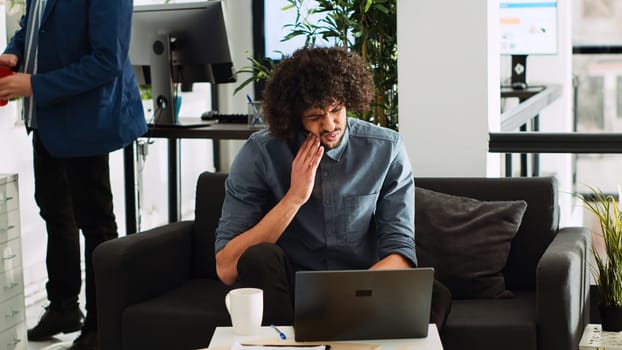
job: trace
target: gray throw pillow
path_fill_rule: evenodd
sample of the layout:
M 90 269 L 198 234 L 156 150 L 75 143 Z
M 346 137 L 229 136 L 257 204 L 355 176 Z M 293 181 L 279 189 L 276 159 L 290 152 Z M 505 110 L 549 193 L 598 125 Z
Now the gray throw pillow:
M 435 268 L 435 278 L 447 286 L 455 299 L 488 298 L 497 298 L 512 297 L 512 293 L 506 289 L 503 273 L 511 246 L 511 241 L 518 231 L 527 205 L 526 201 L 484 201 L 441 193 L 417 187 L 415 194 L 415 230 L 416 250 L 419 266 L 430 266 Z

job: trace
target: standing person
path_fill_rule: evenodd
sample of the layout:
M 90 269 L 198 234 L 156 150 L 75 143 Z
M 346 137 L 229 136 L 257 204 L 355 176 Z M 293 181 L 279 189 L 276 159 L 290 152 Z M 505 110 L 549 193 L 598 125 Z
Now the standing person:
M 361 58 L 357 54 L 338 48 L 304 48 L 285 59 L 277 66 L 264 92 L 264 111 L 268 129 L 254 133 L 245 143 L 234 160 L 225 186 L 226 193 L 220 222 L 216 232 L 216 268 L 218 276 L 225 284 L 257 287 L 264 290 L 264 323 L 291 324 L 293 320 L 293 296 L 294 272 L 298 270 L 356 269 L 396 269 L 416 266 L 414 231 L 414 179 L 404 145 L 397 132 L 347 117 L 347 112 L 368 110 L 372 94 L 371 75 Z M 451 296 L 447 288 L 434 282 L 431 320 L 442 329 L 451 304 Z
M 48 277 L 46 288 L 49 305 L 36 326 L 28 331 L 28 339 L 34 341 L 44 340 L 62 332 L 82 331 L 70 349 L 97 349 L 97 314 L 94 276 L 91 255 L 96 245 L 118 236 L 114 213 L 109 174 L 109 152 L 122 148 L 147 131 L 140 97 L 128 56 L 131 29 L 133 4 L 132 0 L 26 0 L 26 14 L 21 18 L 20 26 L 0 58 L 0 64 L 20 71 L 0 80 L 0 98 L 7 99 L 24 96 L 23 116 L 28 130 L 33 136 L 35 198 L 47 230 L 47 251 L 46 262 Z M 85 265 L 86 319 L 77 304 L 81 281 L 79 229 L 85 238 Z

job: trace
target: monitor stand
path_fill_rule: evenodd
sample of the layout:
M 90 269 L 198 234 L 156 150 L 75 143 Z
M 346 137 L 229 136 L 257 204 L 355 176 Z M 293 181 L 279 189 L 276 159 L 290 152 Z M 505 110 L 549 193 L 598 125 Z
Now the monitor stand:
M 527 55 L 512 55 L 511 66 L 512 66 L 511 83 L 511 88 L 518 90 L 522 90 L 527 89 L 528 85 L 526 82 L 527 64 Z
M 156 117 L 152 125 L 158 127 L 175 127 L 184 128 L 209 126 L 212 122 L 201 120 L 201 117 L 191 118 L 177 118 L 177 111 L 181 100 L 175 97 L 172 76 L 172 60 L 171 45 L 175 40 L 168 34 L 159 34 L 152 44 L 152 50 L 150 59 L 151 67 L 151 81 L 154 109 Z
M 171 75 L 171 37 L 167 34 L 159 34 L 152 43 L 152 49 L 150 59 L 151 86 L 152 90 L 153 108 L 155 116 L 154 125 L 175 125 L 175 105 Z

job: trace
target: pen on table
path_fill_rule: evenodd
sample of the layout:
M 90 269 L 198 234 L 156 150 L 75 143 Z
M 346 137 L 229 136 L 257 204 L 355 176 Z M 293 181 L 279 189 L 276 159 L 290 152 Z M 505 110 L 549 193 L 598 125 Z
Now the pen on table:
M 269 326 L 276 331 L 279 335 L 280 338 L 284 340 L 286 339 L 286 335 L 273 324 Z

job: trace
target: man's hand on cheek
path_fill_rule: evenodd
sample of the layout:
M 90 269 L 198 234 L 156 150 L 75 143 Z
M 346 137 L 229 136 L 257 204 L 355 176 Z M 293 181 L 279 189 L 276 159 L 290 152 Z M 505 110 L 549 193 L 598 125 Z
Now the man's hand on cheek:
M 320 141 L 318 137 L 312 134 L 308 134 L 306 139 L 300 148 L 292 164 L 291 181 L 290 192 L 297 201 L 301 204 L 305 203 L 309 198 L 313 189 L 316 172 L 324 151 L 324 147 L 320 145 Z

